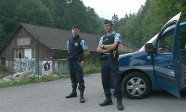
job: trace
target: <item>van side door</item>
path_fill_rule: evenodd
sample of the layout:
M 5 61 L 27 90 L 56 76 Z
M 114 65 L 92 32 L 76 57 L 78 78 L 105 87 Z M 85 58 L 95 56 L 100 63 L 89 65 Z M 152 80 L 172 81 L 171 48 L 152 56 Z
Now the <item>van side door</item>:
M 158 38 L 156 45 L 156 52 L 154 55 L 154 68 L 155 76 L 158 86 L 162 89 L 180 98 L 179 88 L 177 76 L 181 75 L 180 74 L 179 72 L 178 74 L 176 73 L 180 71 L 174 69 L 179 69 L 179 66 L 180 68 L 178 61 L 175 61 L 180 57 L 176 55 L 177 51 L 177 48 L 173 46 L 175 46 L 177 32 L 179 24 L 179 20 L 181 13 L 179 13 L 166 23 L 159 33 Z

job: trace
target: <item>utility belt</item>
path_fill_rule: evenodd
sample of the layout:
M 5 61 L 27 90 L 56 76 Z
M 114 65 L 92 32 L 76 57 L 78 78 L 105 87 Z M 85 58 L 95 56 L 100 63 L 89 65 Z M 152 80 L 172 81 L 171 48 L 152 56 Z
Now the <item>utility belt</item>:
M 81 55 L 73 56 L 69 56 L 68 54 L 68 60 L 71 61 L 83 61 L 84 59 L 83 58 L 83 54 L 79 54 Z
M 116 59 L 118 58 L 113 56 L 115 55 L 111 54 L 100 54 L 100 58 L 101 60 L 106 59 L 113 60 L 111 59 Z

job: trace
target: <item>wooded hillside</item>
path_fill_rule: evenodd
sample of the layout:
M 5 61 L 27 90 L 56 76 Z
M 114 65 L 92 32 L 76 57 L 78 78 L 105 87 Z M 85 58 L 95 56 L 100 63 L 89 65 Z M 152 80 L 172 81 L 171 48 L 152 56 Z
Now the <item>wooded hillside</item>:
M 99 17 L 96 13 L 93 8 L 85 6 L 81 0 L 0 0 L 0 48 L 2 48 L 20 23 L 20 22 L 38 25 L 47 26 L 68 30 L 71 30 L 72 25 L 77 24 L 81 27 L 81 32 L 83 32 L 102 35 L 104 33 L 103 28 L 103 22 L 104 18 Z M 137 14 L 131 14 L 123 15 L 123 18 L 119 18 L 114 13 L 112 19 L 115 25 L 115 31 L 121 33 L 122 37 L 128 40 L 138 47 L 139 47 L 143 44 L 159 31 L 162 26 L 173 16 L 178 13 L 182 11 L 183 12 L 182 19 L 186 19 L 186 0 L 147 0 L 144 6 L 140 8 Z

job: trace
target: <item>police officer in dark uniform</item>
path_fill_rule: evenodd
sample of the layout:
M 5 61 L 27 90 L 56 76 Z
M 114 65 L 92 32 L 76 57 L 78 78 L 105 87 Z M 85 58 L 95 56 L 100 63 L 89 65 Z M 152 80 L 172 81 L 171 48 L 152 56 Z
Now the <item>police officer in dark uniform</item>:
M 72 92 L 65 98 L 70 98 L 77 97 L 77 91 L 76 93 L 77 85 L 80 92 L 80 103 L 84 103 L 85 101 L 83 93 L 84 93 L 85 88 L 83 76 L 83 58 L 84 57 L 90 54 L 88 48 L 85 43 L 85 40 L 81 39 L 79 34 L 80 30 L 78 25 L 74 25 L 72 28 L 72 38 L 67 41 L 68 57 L 69 66 L 71 82 L 72 84 Z
M 97 48 L 97 51 L 100 55 L 101 70 L 101 74 L 102 84 L 106 98 L 101 104 L 100 102 L 100 106 L 105 106 L 114 104 L 113 103 L 111 98 L 111 94 L 110 89 L 111 91 L 110 82 L 111 80 L 113 81 L 114 87 L 115 88 L 114 95 L 116 97 L 117 101 L 117 106 L 118 110 L 123 110 L 122 98 L 121 87 L 121 75 L 119 74 L 118 59 L 118 48 L 120 41 L 120 35 L 119 33 L 115 33 L 115 31 L 113 31 L 113 24 L 111 21 L 107 20 L 105 20 L 104 27 L 106 34 L 101 37 L 99 44 Z M 111 79 L 109 78 L 113 78 Z

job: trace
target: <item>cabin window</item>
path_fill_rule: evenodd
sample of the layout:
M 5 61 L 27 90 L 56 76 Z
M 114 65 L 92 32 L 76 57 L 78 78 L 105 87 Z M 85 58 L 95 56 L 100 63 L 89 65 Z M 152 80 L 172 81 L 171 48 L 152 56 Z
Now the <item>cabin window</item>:
M 33 49 L 25 49 L 21 48 L 19 49 L 14 49 L 14 58 L 29 58 L 27 59 L 35 58 L 35 50 Z
M 19 46 L 30 45 L 30 38 L 26 37 L 24 38 L 17 38 L 17 46 Z

